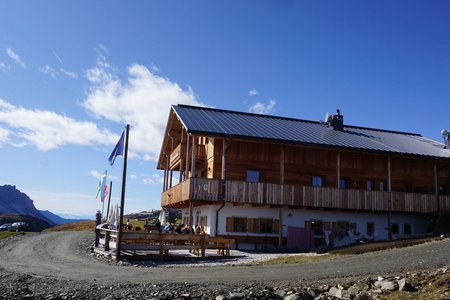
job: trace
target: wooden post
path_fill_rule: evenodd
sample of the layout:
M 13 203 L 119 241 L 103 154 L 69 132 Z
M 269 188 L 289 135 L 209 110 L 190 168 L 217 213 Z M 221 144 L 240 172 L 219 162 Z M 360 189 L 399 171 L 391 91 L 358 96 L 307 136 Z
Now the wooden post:
M 187 135 L 186 138 L 186 163 L 185 174 L 184 178 L 185 180 L 190 177 L 189 173 L 190 169 L 190 164 L 189 166 L 190 160 L 189 161 L 190 155 L 190 135 Z
M 172 188 L 173 187 L 172 183 L 173 175 L 173 170 L 170 170 L 170 174 L 169 177 L 170 175 L 169 180 L 169 188 Z
M 107 230 L 105 232 L 105 240 L 104 249 L 105 251 L 109 251 L 110 249 L 110 244 L 109 246 L 110 240 L 110 232 L 111 231 Z
M 197 144 L 196 142 L 197 138 L 194 136 L 192 136 L 192 142 L 191 167 L 191 172 L 190 177 L 196 177 L 195 175 L 196 169 L 195 171 L 196 157 Z
M 169 165 L 170 155 L 166 155 L 166 159 L 165 176 L 165 190 L 168 190 L 169 178 Z
M 388 239 L 391 240 L 392 240 L 392 203 L 392 196 L 391 169 L 391 159 L 389 155 L 388 158 L 387 162 L 388 180 L 388 185 L 389 199 L 387 220 L 388 234 Z
M 438 171 L 437 165 L 438 164 L 434 163 L 434 189 L 436 200 L 436 210 L 439 214 L 440 210 L 440 205 L 439 188 Z
M 167 169 L 165 165 L 164 169 L 163 184 L 163 192 L 166 191 L 166 183 L 167 173 Z
M 279 217 L 279 226 L 278 230 L 279 230 L 278 242 L 278 246 L 280 249 L 282 245 L 283 233 L 283 226 L 282 211 L 284 200 L 284 191 L 285 171 L 284 165 L 285 161 L 285 151 L 284 146 L 281 146 L 280 157 L 280 185 L 281 189 L 280 194 L 281 200 L 280 198 Z
M 337 152 L 336 170 L 336 188 L 340 189 L 340 169 L 341 165 L 340 158 L 340 152 Z
M 183 127 L 182 127 L 180 143 L 180 159 L 179 176 L 179 182 L 181 183 L 183 179 L 183 161 L 184 157 L 183 153 L 182 149 L 183 151 L 184 134 Z

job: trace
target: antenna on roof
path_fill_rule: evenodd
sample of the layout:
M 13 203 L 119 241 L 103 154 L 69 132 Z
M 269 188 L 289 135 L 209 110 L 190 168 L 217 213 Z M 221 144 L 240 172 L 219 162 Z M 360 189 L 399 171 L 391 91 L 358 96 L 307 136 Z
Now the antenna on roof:
M 325 114 L 325 116 L 323 122 L 324 124 L 328 125 L 328 124 L 330 120 L 330 116 L 328 112 Z
M 441 132 L 442 135 L 444 139 L 445 144 L 444 149 L 447 149 L 449 147 L 450 141 L 449 142 L 450 138 L 450 131 L 449 131 L 445 129 L 444 128 Z

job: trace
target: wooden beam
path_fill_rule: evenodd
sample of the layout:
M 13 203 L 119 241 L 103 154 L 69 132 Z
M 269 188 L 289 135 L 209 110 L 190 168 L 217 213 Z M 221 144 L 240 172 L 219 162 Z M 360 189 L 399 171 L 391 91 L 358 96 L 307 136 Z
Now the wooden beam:
M 280 181 L 281 189 L 280 194 L 281 200 L 280 198 L 280 203 L 283 204 L 284 200 L 284 192 L 285 172 L 285 150 L 284 146 L 281 146 L 280 157 Z M 282 230 L 283 228 L 283 224 L 282 211 L 283 207 L 284 206 L 280 205 L 279 210 L 279 225 L 278 232 L 279 230 L 278 243 L 278 247 L 281 248 L 283 240 L 283 234 Z
M 192 136 L 192 152 L 191 157 L 191 172 L 190 177 L 196 177 L 195 175 L 196 169 L 195 171 L 196 160 L 197 142 L 197 138 L 196 136 Z
M 183 148 L 182 146 L 184 141 L 184 131 L 182 126 L 181 128 L 181 132 L 180 149 L 180 158 L 179 175 L 179 182 L 181 183 L 183 180 L 183 162 L 184 158 L 183 151 L 182 152 Z
M 387 216 L 387 221 L 388 239 L 391 240 L 392 240 L 392 189 L 391 166 L 391 160 L 390 156 L 388 156 L 387 163 L 388 187 L 389 197 L 389 210 Z
M 440 207 L 439 190 L 439 185 L 438 172 L 437 163 L 434 163 L 434 190 L 436 198 L 436 211 L 439 212 L 440 212 Z
M 337 154 L 336 167 L 336 188 L 340 188 L 340 170 L 341 166 L 340 157 L 340 153 L 338 150 Z
M 164 170 L 163 185 L 163 192 L 167 190 L 165 188 L 166 186 L 166 177 L 167 169 L 165 166 Z M 167 167 L 167 162 L 166 165 Z
M 184 178 L 185 180 L 191 176 L 189 176 L 190 164 L 189 166 L 190 160 L 190 135 L 186 134 L 186 165 Z

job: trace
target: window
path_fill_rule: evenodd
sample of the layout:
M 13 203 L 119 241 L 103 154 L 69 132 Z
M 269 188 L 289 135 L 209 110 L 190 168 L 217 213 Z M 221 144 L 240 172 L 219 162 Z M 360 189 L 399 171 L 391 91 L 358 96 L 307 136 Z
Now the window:
M 411 193 L 413 192 L 413 188 L 411 183 L 406 183 L 404 187 L 405 194 L 406 193 Z
M 386 189 L 386 183 L 384 181 L 380 181 L 380 191 L 385 191 Z
M 260 182 L 261 178 L 261 173 L 260 171 L 252 170 L 247 170 L 247 177 L 246 181 L 249 182 Z
M 200 216 L 200 222 L 198 222 L 199 225 L 205 227 L 207 227 L 207 216 Z
M 399 224 L 395 223 L 393 223 L 392 226 L 392 234 L 399 234 Z
M 260 219 L 259 222 L 259 232 L 262 233 L 273 233 L 273 219 Z
M 369 179 L 367 180 L 366 181 L 366 188 L 368 191 L 372 191 L 374 188 L 374 180 Z
M 367 222 L 366 233 L 369 235 L 373 235 L 375 230 L 374 223 L 372 222 Z
M 247 218 L 243 218 L 235 217 L 233 219 L 233 232 L 247 232 Z
M 314 235 L 322 235 L 323 233 L 323 223 L 324 222 L 315 220 L 316 221 L 305 221 L 305 228 L 308 229 L 312 230 L 314 233 Z
M 324 177 L 322 176 L 313 176 L 312 179 L 312 186 L 324 186 Z
M 407 235 L 411 235 L 412 233 L 412 228 L 411 224 L 404 224 L 404 234 Z
M 341 181 L 340 182 L 339 187 L 343 189 L 348 188 L 350 188 L 350 184 L 351 180 L 348 178 L 343 178 L 339 180 Z

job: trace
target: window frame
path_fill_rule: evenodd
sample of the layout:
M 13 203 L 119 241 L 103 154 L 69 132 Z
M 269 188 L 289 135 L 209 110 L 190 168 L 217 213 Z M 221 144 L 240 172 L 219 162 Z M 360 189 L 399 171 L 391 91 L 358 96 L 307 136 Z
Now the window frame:
M 311 185 L 314 187 L 324 187 L 325 185 L 325 176 L 317 175 L 313 175 L 311 181 Z M 316 181 L 316 180 L 320 180 L 320 183 L 320 184 L 317 184 Z
M 261 182 L 262 178 L 262 172 L 258 170 L 255 170 L 249 169 L 247 170 L 246 171 L 246 181 L 249 182 Z M 256 181 L 256 176 L 253 175 L 257 175 L 257 179 Z

